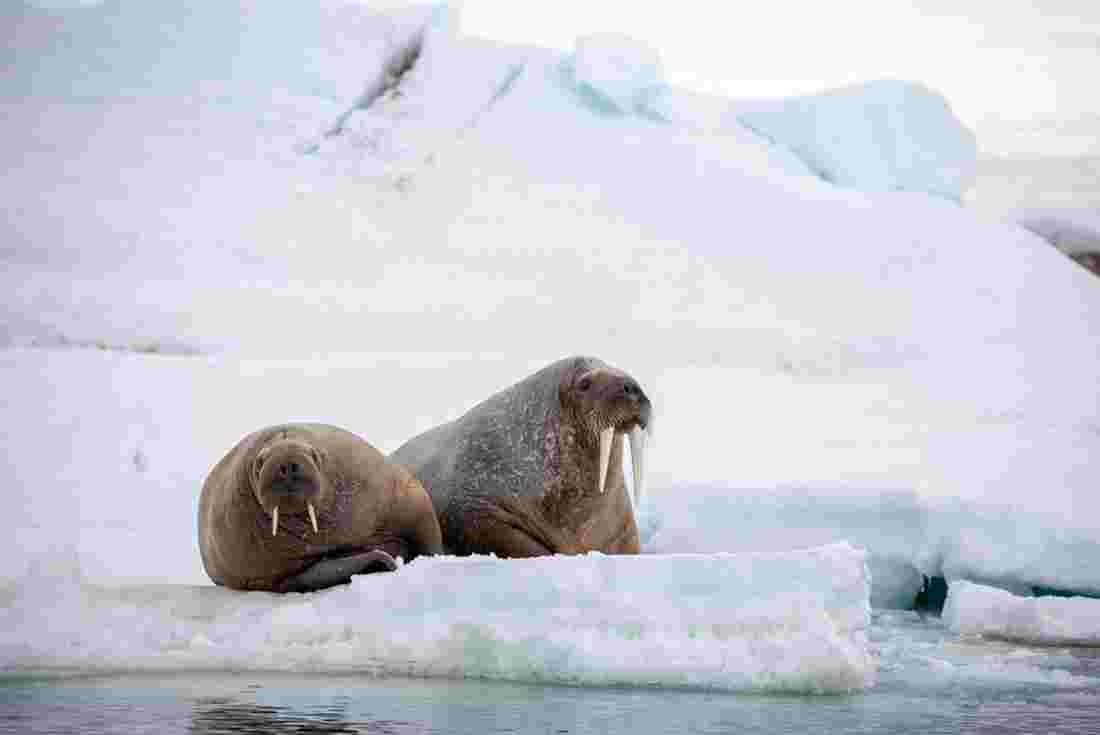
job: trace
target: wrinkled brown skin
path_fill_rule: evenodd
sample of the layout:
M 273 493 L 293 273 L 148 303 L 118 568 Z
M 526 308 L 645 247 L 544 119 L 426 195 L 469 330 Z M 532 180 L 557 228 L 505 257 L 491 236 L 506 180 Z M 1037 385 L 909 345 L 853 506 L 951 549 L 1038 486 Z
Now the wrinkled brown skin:
M 214 467 L 203 485 L 198 514 L 198 538 L 203 564 L 210 578 L 217 584 L 241 590 L 304 591 L 299 576 L 321 561 L 379 549 L 409 562 L 418 555 L 442 552 L 440 530 L 428 495 L 418 481 L 403 468 L 388 463 L 379 451 L 356 435 L 336 427 L 319 424 L 290 424 L 266 428 L 246 436 Z M 295 462 L 300 473 L 298 481 L 280 490 L 277 468 Z M 313 500 L 320 532 L 313 533 L 304 498 Z M 279 533 L 272 535 L 272 509 L 279 505 Z M 328 580 L 318 586 L 313 578 L 309 589 L 318 589 L 349 580 Z
M 592 357 L 573 357 L 556 362 L 474 407 L 460 418 L 417 436 L 389 456 L 391 463 L 406 465 L 428 490 L 440 520 L 446 551 L 459 555 L 493 553 L 502 557 L 521 557 L 601 551 L 610 554 L 636 554 L 641 549 L 622 468 L 624 438 L 617 435 L 613 443 L 605 490 L 599 493 L 599 430 L 611 424 L 622 432 L 638 425 L 649 426 L 651 403 L 631 376 Z

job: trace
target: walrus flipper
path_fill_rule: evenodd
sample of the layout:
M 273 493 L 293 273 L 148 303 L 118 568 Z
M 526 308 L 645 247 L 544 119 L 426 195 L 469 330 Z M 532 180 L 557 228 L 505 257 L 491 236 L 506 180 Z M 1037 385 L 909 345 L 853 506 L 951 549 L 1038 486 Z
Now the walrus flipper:
M 277 591 L 286 592 L 304 592 L 320 590 L 340 584 L 349 583 L 353 575 L 384 571 L 395 571 L 398 565 L 390 554 L 380 549 L 375 549 L 371 551 L 339 558 L 321 560 L 302 572 L 283 581 Z

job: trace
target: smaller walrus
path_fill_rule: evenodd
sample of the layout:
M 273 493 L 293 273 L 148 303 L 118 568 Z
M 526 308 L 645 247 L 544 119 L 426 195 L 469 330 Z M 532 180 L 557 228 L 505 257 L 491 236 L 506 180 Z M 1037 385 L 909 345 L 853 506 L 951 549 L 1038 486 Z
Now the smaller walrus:
M 380 452 L 358 436 L 337 427 L 320 424 L 289 424 L 262 429 L 245 437 L 214 467 L 203 485 L 198 512 L 198 538 L 203 565 L 214 583 L 238 589 L 283 592 L 316 590 L 351 581 L 351 575 L 395 570 L 397 555 L 408 561 L 419 555 L 441 553 L 441 533 L 430 500 L 422 485 L 403 468 L 388 463 Z
M 651 403 L 635 379 L 626 373 L 589 356 L 562 359 L 480 403 L 458 418 L 411 439 L 390 456 L 391 462 L 408 467 L 429 492 L 440 521 L 445 548 L 453 554 L 494 553 L 505 558 L 600 550 L 606 553 L 639 553 L 639 537 L 633 510 L 639 502 L 643 486 L 645 436 L 651 420 Z M 622 468 L 623 434 L 630 437 L 635 496 L 630 498 Z

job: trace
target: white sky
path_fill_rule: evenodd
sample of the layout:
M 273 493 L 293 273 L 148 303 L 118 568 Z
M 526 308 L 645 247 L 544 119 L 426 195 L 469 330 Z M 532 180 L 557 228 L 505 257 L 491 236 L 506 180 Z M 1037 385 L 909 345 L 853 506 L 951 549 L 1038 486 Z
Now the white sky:
M 959 116 L 977 130 L 985 148 L 1013 147 L 1011 140 L 995 140 L 1024 124 L 1056 122 L 1068 149 L 1100 136 L 1100 47 L 1100 2 L 1094 0 L 845 0 L 827 3 L 794 0 L 742 3 L 684 0 L 674 3 L 632 2 L 628 0 L 559 0 L 540 4 L 511 0 L 465 0 L 461 14 L 464 34 L 570 50 L 577 35 L 605 31 L 624 33 L 659 50 L 668 80 L 673 84 L 730 97 L 783 96 L 884 77 L 918 80 L 944 93 Z

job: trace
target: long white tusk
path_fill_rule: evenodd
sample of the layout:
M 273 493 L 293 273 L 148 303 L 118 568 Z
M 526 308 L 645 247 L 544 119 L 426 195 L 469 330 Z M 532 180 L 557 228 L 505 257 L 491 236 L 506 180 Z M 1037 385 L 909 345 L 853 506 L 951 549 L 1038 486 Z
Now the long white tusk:
M 599 483 L 598 488 L 600 493 L 604 493 L 610 456 L 614 434 L 614 427 L 608 427 L 600 432 L 599 439 L 600 446 L 599 447 L 600 452 Z
M 310 503 L 307 502 L 307 507 L 313 530 L 315 534 L 318 533 L 318 526 L 314 506 Z
M 277 535 L 279 515 L 279 510 L 277 505 L 273 510 L 272 515 L 272 534 L 273 536 Z
M 647 432 L 640 426 L 636 426 L 629 434 L 634 490 L 634 507 L 636 512 L 640 505 L 645 485 L 645 459 Z

